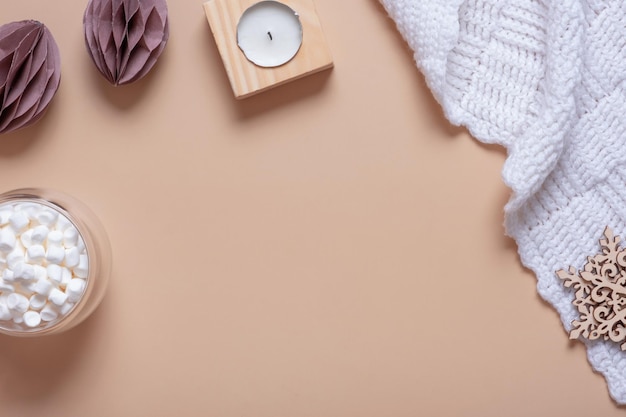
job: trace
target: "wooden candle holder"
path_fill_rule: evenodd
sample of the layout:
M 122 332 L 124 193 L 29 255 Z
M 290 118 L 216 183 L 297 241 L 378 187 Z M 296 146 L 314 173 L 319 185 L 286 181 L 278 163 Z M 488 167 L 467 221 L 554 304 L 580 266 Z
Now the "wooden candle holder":
M 292 60 L 278 67 L 266 68 L 255 65 L 247 59 L 237 44 L 237 26 L 242 13 L 260 0 L 210 0 L 204 3 L 204 9 L 236 99 L 242 99 L 274 87 L 332 67 L 333 61 L 312 0 L 285 0 L 281 2 L 294 10 L 299 16 L 302 26 L 303 38 L 301 47 Z

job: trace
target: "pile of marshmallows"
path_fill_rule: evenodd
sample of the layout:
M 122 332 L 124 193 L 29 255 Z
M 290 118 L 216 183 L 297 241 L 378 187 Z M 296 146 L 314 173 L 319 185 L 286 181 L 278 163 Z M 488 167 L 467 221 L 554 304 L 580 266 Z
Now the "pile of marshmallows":
M 84 242 L 78 230 L 65 215 L 43 204 L 34 202 L 21 202 L 0 204 L 0 326 L 6 326 L 8 321 L 13 321 L 12 326 L 24 329 L 42 327 L 63 317 L 70 312 L 85 290 L 88 273 L 88 257 Z

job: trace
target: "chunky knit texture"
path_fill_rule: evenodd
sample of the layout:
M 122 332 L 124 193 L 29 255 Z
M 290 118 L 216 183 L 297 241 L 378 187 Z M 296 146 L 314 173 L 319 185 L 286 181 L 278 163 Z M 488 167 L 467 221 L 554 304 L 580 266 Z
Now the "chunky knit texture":
M 505 209 L 506 232 L 517 241 L 521 262 L 536 273 L 538 293 L 559 312 L 567 331 L 578 314 L 571 302 L 574 297 L 572 290 L 566 289 L 555 274 L 556 270 L 573 266 L 580 269 L 588 256 L 595 255 L 605 226 L 611 227 L 617 235 L 626 238 L 626 2 L 618 0 L 380 0 L 415 53 L 415 60 L 448 118 L 453 124 L 466 126 L 479 141 L 502 144 L 509 151 L 502 177 L 513 193 Z M 626 354 L 613 342 L 587 342 L 588 357 L 592 367 L 606 377 L 611 395 L 618 403 L 626 404 Z

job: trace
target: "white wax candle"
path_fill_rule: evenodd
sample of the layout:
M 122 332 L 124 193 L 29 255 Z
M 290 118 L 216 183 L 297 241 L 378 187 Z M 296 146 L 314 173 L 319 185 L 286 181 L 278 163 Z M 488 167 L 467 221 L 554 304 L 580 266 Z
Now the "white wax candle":
M 272 0 L 256 3 L 245 11 L 240 18 L 237 28 L 237 41 L 240 48 L 248 60 L 261 67 L 275 67 L 285 64 L 293 58 L 301 47 L 303 35 L 302 26 L 297 13 L 285 4 Z

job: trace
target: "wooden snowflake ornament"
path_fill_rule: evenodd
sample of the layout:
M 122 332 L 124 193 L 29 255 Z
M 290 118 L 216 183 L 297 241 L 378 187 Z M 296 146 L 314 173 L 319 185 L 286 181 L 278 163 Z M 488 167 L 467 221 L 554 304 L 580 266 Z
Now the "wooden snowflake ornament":
M 604 232 L 604 238 L 600 239 L 601 252 L 592 257 L 588 257 L 582 271 L 578 271 L 570 266 L 569 270 L 557 270 L 557 276 L 563 281 L 565 286 L 576 290 L 575 297 L 573 303 L 577 308 L 580 316 L 578 320 L 572 321 L 573 328 L 570 332 L 570 339 L 577 339 L 581 337 L 590 340 L 602 339 L 621 343 L 621 350 L 626 351 L 626 249 L 620 249 L 620 237 L 614 236 L 611 229 L 607 227 Z

